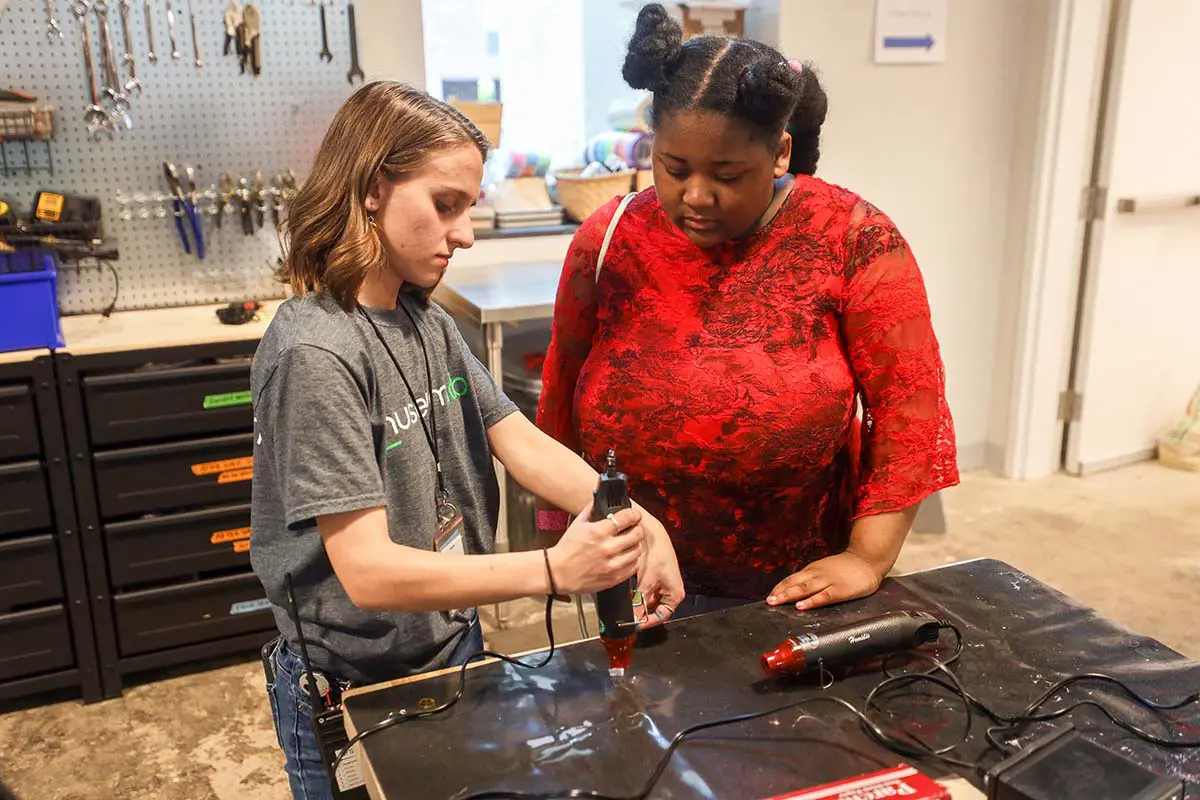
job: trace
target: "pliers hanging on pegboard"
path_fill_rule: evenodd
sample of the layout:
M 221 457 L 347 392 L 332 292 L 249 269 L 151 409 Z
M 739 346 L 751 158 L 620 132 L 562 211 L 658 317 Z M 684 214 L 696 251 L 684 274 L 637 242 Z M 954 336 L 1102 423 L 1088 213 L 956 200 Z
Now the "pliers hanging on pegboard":
M 176 227 L 185 253 L 191 254 L 192 250 L 184 224 L 184 216 L 188 219 L 195 242 L 197 257 L 202 260 L 205 258 L 205 246 L 198 212 L 194 200 L 194 184 L 190 187 L 192 194 L 185 193 L 178 172 L 171 162 L 163 162 L 163 169 L 170 189 L 173 195 L 173 207 Z

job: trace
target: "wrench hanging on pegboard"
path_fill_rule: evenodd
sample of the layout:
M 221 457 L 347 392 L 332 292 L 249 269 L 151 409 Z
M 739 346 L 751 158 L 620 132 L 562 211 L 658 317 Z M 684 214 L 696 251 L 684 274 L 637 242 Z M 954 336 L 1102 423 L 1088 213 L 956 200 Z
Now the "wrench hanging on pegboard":
M 102 49 L 103 16 L 90 1 L 83 9 L 95 81 L 90 83 L 83 57 L 83 32 L 65 0 L 13 0 L 0 25 L 0 87 L 22 90 L 54 108 L 53 187 L 45 171 L 12 175 L 4 180 L 4 194 L 24 209 L 43 188 L 101 200 L 106 241 L 119 249 L 120 310 L 282 297 L 284 288 L 271 275 L 280 251 L 273 225 L 257 226 L 264 210 L 273 220 L 275 198 L 268 193 L 275 177 L 292 169 L 302 182 L 331 117 L 352 90 L 344 68 L 313 56 L 323 48 L 317 12 L 309 2 L 254 3 L 259 14 L 258 77 L 247 81 L 236 58 L 221 58 L 226 35 L 224 2 L 210 0 L 171 0 L 178 60 L 171 57 L 165 0 L 131 0 L 143 6 L 139 14 L 120 0 L 107 0 L 108 54 Z M 193 165 L 205 251 L 204 261 L 183 252 L 173 216 L 121 219 L 135 204 L 116 200 L 166 191 L 162 163 Z M 59 303 L 64 314 L 100 312 L 112 301 L 111 285 L 85 270 L 63 270 L 59 276 Z M 217 226 L 216 197 L 230 196 L 220 185 L 223 175 L 248 176 L 255 233 L 247 236 L 239 224 Z M 129 107 L 115 117 L 121 135 L 91 140 L 84 112 L 95 104 L 106 127 L 119 105 L 113 95 L 122 95 Z M 350 53 L 346 8 L 329 4 L 328 45 L 336 53 Z M 256 169 L 269 179 L 254 195 Z M 45 166 L 47 156 L 34 153 L 35 166 Z M 61 41 L 49 23 L 52 18 L 65 35 Z M 194 11 L 196 36 L 192 39 L 191 16 Z

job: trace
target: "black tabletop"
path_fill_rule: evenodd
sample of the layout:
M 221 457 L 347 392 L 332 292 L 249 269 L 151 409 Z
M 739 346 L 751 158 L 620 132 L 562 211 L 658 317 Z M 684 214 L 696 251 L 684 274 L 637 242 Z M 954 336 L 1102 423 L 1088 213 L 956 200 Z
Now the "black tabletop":
M 814 681 L 764 680 L 758 655 L 799 629 L 833 627 L 894 610 L 923 610 L 954 622 L 964 633 L 965 648 L 954 670 L 966 689 L 1001 713 L 1016 714 L 1059 679 L 1084 671 L 1108 673 L 1158 701 L 1175 701 L 1200 688 L 1200 667 L 1157 641 L 1126 630 L 1020 571 L 995 560 L 976 560 L 888 580 L 873 597 L 808 614 L 756 604 L 667 624 L 664 638 L 636 649 L 631 674 L 618 682 L 608 676 L 606 658 L 598 641 L 583 642 L 561 649 L 546 668 L 532 672 L 498 662 L 469 670 L 464 698 L 443 716 L 395 726 L 365 739 L 361 745 L 386 798 L 450 798 L 493 788 L 545 792 L 579 788 L 617 796 L 637 795 L 675 733 L 698 722 L 776 707 L 805 697 L 829 693 L 858 705 L 881 677 L 877 668 L 842 677 L 826 690 Z M 936 777 L 948 773 L 937 761 L 913 761 L 880 748 L 865 737 L 855 716 L 831 704 L 823 704 L 697 734 L 677 751 L 651 798 L 760 798 L 907 762 Z M 1148 745 L 1119 729 L 1093 709 L 1080 709 L 1068 719 L 1089 738 L 1160 772 L 1189 780 L 1188 798 L 1200 798 L 1200 750 L 1175 750 Z M 933 686 L 888 703 L 885 716 L 934 744 L 954 742 L 967 722 L 961 701 Z M 1200 707 L 1152 714 L 1117 691 L 1096 684 L 1071 687 L 1044 707 L 1048 712 L 1088 696 L 1135 724 L 1164 738 L 1200 739 Z M 416 709 L 423 698 L 446 699 L 458 684 L 455 674 L 353 696 L 345 704 L 356 729 L 362 730 L 398 708 Z M 956 756 L 971 763 L 997 759 L 983 736 L 990 723 L 976 715 L 968 740 L 954 751 Z M 1028 727 L 1005 743 L 1019 747 L 1066 721 Z M 948 656 L 953 637 L 945 633 L 938 652 Z M 978 775 L 958 770 L 979 786 Z

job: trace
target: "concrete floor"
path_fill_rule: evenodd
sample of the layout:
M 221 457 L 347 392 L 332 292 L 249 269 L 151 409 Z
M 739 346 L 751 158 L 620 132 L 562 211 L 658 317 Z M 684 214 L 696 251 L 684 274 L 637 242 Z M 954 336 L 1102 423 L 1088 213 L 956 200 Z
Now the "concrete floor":
M 965 475 L 963 485 L 945 494 L 949 534 L 911 536 L 897 568 L 906 572 L 977 556 L 995 557 L 1016 566 L 1143 635 L 1150 635 L 1194 658 L 1200 657 L 1200 625 L 1195 624 L 1194 599 L 1200 579 L 1200 475 L 1178 472 L 1149 463 L 1083 479 L 1060 476 L 1036 482 L 1008 482 L 983 473 Z M 256 659 L 171 678 L 129 688 L 121 699 L 88 706 L 72 701 L 6 712 L 0 718 L 0 775 L 22 800 L 175 798 L 179 800 L 285 800 L 289 794 Z M 538 602 L 531 601 L 508 612 L 516 627 L 489 635 L 489 645 L 512 653 L 545 644 Z M 573 608 L 562 608 L 555 621 L 560 640 L 578 638 Z

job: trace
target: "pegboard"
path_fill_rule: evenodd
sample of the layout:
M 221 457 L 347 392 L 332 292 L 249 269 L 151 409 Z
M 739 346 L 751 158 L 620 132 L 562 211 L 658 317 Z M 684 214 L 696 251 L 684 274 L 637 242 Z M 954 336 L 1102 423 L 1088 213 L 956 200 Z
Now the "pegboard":
M 333 62 L 322 61 L 318 7 L 310 0 L 264 0 L 258 5 L 261 15 L 261 75 L 241 74 L 236 54 L 223 55 L 225 0 L 173 0 L 179 60 L 171 58 L 165 0 L 151 0 L 156 64 L 148 60 L 144 0 L 134 0 L 129 17 L 136 71 L 144 90 L 130 94 L 132 129 L 91 142 L 83 114 L 90 103 L 79 24 L 66 0 L 53 0 L 54 14 L 65 36 L 48 42 L 46 0 L 15 0 L 0 16 L 0 87 L 23 91 L 54 107 L 53 176 L 44 171 L 0 178 L 0 194 L 26 213 L 37 190 L 45 189 L 96 197 L 102 200 L 105 240 L 119 248 L 119 260 L 112 263 L 120 277 L 117 309 L 151 308 L 283 297 L 284 289 L 271 275 L 281 247 L 269 212 L 264 227 L 251 237 L 244 234 L 237 214 L 225 214 L 221 230 L 210 212 L 200 214 L 207 252 L 204 261 L 184 253 L 172 216 L 138 218 L 138 205 L 117 203 L 118 194 L 128 198 L 168 193 L 162 162 L 195 166 L 197 191 L 215 188 L 223 173 L 249 177 L 259 168 L 266 180 L 289 169 L 303 182 L 330 119 L 359 83 L 348 83 L 349 35 L 345 2 L 326 6 L 328 36 Z M 63 314 L 98 312 L 112 303 L 114 287 L 112 275 L 98 268 L 84 267 L 59 272 L 59 305 Z M 119 62 L 124 49 L 118 2 L 112 0 L 109 15 L 110 36 Z M 203 67 L 196 68 L 193 56 L 189 11 L 194 11 Z M 97 73 L 100 37 L 95 11 L 88 14 Z M 33 148 L 33 167 L 46 167 L 45 156 Z M 201 212 L 215 204 L 201 199 Z

